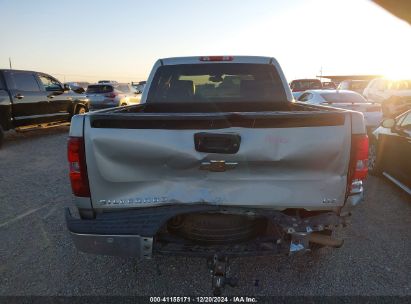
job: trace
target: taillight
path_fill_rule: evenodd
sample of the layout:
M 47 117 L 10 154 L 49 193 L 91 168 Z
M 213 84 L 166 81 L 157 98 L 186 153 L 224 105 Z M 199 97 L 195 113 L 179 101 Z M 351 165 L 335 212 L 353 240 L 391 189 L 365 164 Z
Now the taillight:
M 351 159 L 350 162 L 349 185 L 350 185 L 357 180 L 363 180 L 367 177 L 368 171 L 368 152 L 369 154 L 368 147 L 369 145 L 368 136 L 365 134 L 361 135 L 352 135 Z
M 90 193 L 85 158 L 85 152 L 84 141 L 82 137 L 69 137 L 68 142 L 67 150 L 68 154 L 69 168 L 69 173 L 71 184 L 72 190 L 74 195 L 80 197 L 90 197 Z
M 204 56 L 199 58 L 200 61 L 213 61 L 211 62 L 220 61 L 233 61 L 234 57 L 232 56 Z
M 108 98 L 114 98 L 118 95 L 117 94 L 113 92 L 111 93 L 103 95 Z

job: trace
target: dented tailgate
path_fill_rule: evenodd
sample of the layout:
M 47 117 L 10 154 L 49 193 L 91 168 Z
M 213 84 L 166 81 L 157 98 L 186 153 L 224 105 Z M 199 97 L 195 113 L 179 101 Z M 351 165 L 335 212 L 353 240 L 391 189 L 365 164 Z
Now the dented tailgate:
M 99 115 L 85 116 L 84 136 L 86 143 L 86 158 L 93 209 L 134 208 L 167 204 L 189 204 L 200 203 L 237 206 L 267 207 L 280 210 L 288 208 L 331 209 L 344 204 L 351 142 L 351 117 L 349 112 L 318 112 L 282 113 L 273 112 L 257 113 L 221 113 L 217 115 L 199 114 L 129 115 L 110 114 L 112 119 L 103 116 L 99 121 Z M 202 149 L 199 144 L 206 145 Z

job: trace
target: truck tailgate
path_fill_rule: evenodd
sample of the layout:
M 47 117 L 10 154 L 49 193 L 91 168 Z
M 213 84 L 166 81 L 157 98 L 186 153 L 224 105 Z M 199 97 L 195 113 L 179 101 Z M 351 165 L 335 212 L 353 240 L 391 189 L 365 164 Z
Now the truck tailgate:
M 288 208 L 331 209 L 344 204 L 351 145 L 351 112 L 326 112 L 292 113 L 287 112 L 198 114 L 188 113 L 155 115 L 145 114 L 98 114 L 85 117 L 84 131 L 87 166 L 93 209 L 134 208 L 167 204 L 187 204 L 200 203 L 237 206 L 267 207 L 280 210 Z M 215 153 L 197 151 L 196 146 L 196 134 L 212 138 L 214 134 L 229 138 L 239 138 L 238 151 Z M 212 168 L 212 161 L 223 165 Z

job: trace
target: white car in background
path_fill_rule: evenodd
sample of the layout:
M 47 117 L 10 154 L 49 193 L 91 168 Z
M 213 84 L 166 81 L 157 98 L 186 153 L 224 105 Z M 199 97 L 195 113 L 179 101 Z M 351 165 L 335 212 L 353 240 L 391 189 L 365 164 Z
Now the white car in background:
M 370 101 L 379 103 L 381 104 L 383 113 L 385 117 L 390 117 L 392 118 L 397 116 L 411 108 L 411 80 L 391 80 L 383 78 L 378 78 L 373 80 L 372 80 L 364 90 L 363 94 L 366 99 Z
M 97 110 L 116 107 L 129 105 L 134 104 L 139 104 L 141 99 L 141 92 L 138 91 L 129 84 L 108 84 L 96 83 L 88 86 L 86 93 L 89 100 L 90 106 L 90 110 Z
M 117 81 L 111 80 L 100 80 L 96 83 L 101 84 L 110 84 L 117 85 L 118 83 Z
M 369 82 L 368 80 L 344 80 L 338 85 L 337 89 L 340 90 L 348 90 L 356 92 L 360 94 L 363 94 L 364 90 L 367 86 Z
M 323 89 L 323 85 L 319 79 L 296 79 L 292 81 L 291 80 L 290 87 L 291 90 L 295 100 L 297 100 L 301 95 L 304 91 L 308 90 Z
M 138 82 L 131 82 L 131 85 L 137 90 L 142 93 L 145 87 L 146 83 L 146 81 L 142 81 Z
M 356 111 L 363 113 L 366 125 L 368 131 L 372 131 L 380 125 L 382 118 L 381 105 L 379 104 L 369 102 L 360 94 L 356 92 L 347 90 L 310 90 L 304 92 L 298 99 L 298 101 L 319 105 L 324 105 Z

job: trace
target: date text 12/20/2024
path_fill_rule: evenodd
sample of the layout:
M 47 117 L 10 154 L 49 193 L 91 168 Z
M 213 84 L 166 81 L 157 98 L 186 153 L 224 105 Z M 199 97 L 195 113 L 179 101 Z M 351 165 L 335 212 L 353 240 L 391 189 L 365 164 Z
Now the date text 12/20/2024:
M 203 297 L 199 296 L 193 297 L 184 296 L 182 297 L 150 297 L 150 302 L 153 303 L 258 303 L 257 298 L 253 297 L 233 296 L 235 297 Z

